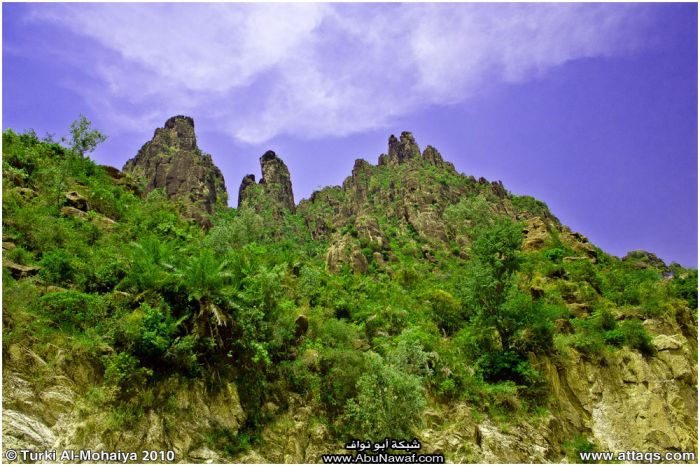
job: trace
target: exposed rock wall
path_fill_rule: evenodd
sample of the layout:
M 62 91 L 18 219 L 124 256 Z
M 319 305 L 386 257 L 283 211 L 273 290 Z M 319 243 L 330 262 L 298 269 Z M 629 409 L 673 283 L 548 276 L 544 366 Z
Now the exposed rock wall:
M 101 384 L 102 375 L 93 361 L 74 355 L 57 354 L 51 359 L 45 359 L 25 347 L 15 344 L 10 346 L 4 356 L 3 373 L 3 449 L 55 450 L 59 451 L 87 449 L 111 451 L 174 450 L 178 462 L 226 462 L 223 453 L 210 450 L 205 436 L 213 431 L 224 429 L 234 434 L 246 420 L 235 385 L 227 382 L 217 390 L 208 389 L 202 381 L 186 381 L 174 378 L 160 382 L 153 391 L 154 406 L 140 406 L 144 412 L 128 424 L 120 427 L 109 401 L 114 394 L 104 391 L 92 391 Z

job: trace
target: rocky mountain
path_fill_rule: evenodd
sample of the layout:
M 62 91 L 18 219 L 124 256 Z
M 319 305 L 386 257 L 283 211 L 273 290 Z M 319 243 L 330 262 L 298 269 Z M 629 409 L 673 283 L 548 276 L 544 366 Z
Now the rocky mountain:
M 212 213 L 216 205 L 227 206 L 227 193 L 223 177 L 220 170 L 213 163 L 210 155 L 202 152 L 197 145 L 193 119 L 185 116 L 174 116 L 166 121 L 164 127 L 156 129 L 153 138 L 144 144 L 135 157 L 126 162 L 123 171 L 145 181 L 145 194 L 157 188 L 163 189 L 168 199 L 180 201 L 185 205 L 187 214 L 203 223 L 207 215 Z
M 247 174 L 240 185 L 238 209 L 219 209 L 226 195 L 220 172 L 197 147 L 192 119 L 174 116 L 126 166 L 126 175 L 31 134 L 3 133 L 3 447 L 16 449 L 171 450 L 180 462 L 315 463 L 326 453 L 345 453 L 348 439 L 418 438 L 422 454 L 441 453 L 449 463 L 580 463 L 579 453 L 595 451 L 697 452 L 697 270 L 666 263 L 651 252 L 633 251 L 621 259 L 607 253 L 561 223 L 540 200 L 511 193 L 499 182 L 462 175 L 431 145 L 422 150 L 411 133 L 389 137 L 387 152 L 374 164 L 359 158 L 342 185 L 323 188 L 295 205 L 290 173 L 284 162 L 271 150 L 260 157 L 262 179 Z M 159 187 L 167 196 L 142 196 Z

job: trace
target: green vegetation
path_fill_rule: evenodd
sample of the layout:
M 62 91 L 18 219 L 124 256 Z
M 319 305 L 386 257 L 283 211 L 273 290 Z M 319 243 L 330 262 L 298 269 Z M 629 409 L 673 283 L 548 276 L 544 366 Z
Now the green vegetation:
M 347 266 L 335 275 L 325 265 L 335 205 L 344 199 L 337 187 L 325 191 L 326 201 L 311 206 L 304 214 L 283 212 L 261 201 L 258 208 L 220 209 L 208 231 L 186 218 L 182 206 L 167 200 L 160 189 L 142 197 L 138 180 L 116 180 L 86 156 L 105 137 L 83 117 L 71 127 L 72 139 L 67 148 L 30 132 L 18 134 L 9 129 L 3 133 L 3 242 L 12 244 L 2 257 L 19 265 L 40 267 L 37 274 L 18 277 L 3 267 L 4 349 L 19 341 L 39 354 L 59 349 L 84 354 L 99 371 L 99 388 L 119 395 L 92 397 L 114 413 L 115 430 L 135 421 L 144 405 L 154 405 L 152 389 L 171 377 L 205 381 L 210 387 L 234 380 L 248 420 L 238 435 L 224 430 L 208 433 L 208 442 L 235 454 L 255 443 L 259 429 L 271 420 L 263 407 L 268 401 L 283 406 L 290 391 L 299 394 L 337 437 L 412 438 L 428 402 L 449 403 L 461 400 L 499 419 L 536 415 L 548 406 L 548 384 L 535 362 L 540 355 L 560 356 L 574 350 L 589 358 L 627 346 L 651 358 L 656 350 L 642 320 L 689 310 L 697 326 L 697 272 L 674 264 L 667 271 L 653 265 L 643 267 L 600 253 L 593 261 L 554 228 L 542 249 L 523 251 L 523 214 L 553 218 L 544 204 L 526 196 L 513 196 L 511 210 L 499 208 L 495 196 L 466 177 L 435 167 L 372 167 L 366 205 L 382 205 L 375 216 L 384 237 L 382 244 L 364 234 L 351 218 L 336 231 L 353 239 L 370 265 L 367 273 L 355 273 Z M 378 199 L 382 191 L 409 183 L 419 168 L 424 189 L 434 189 L 453 201 L 435 212 L 447 226 L 448 241 L 443 245 L 428 244 L 415 229 L 391 214 L 394 200 Z M 65 192 L 77 191 L 91 207 L 86 216 L 69 214 Z M 582 437 L 571 442 L 571 452 L 594 448 Z M 472 194 L 459 198 L 449 193 L 454 186 Z M 308 329 L 298 329 L 299 315 L 308 319 Z

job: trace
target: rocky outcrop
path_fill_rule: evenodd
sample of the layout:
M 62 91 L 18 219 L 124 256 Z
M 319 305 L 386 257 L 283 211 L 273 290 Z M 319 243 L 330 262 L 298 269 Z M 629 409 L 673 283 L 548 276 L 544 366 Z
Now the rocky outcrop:
M 239 208 L 245 204 L 254 204 L 257 208 L 262 203 L 270 202 L 275 210 L 294 213 L 296 210 L 294 199 L 290 174 L 287 165 L 271 150 L 266 152 L 260 158 L 262 177 L 259 184 L 266 199 L 257 199 L 252 188 L 255 184 L 255 175 L 246 175 L 242 181 L 239 190 L 239 200 L 238 202 Z
M 223 177 L 220 171 L 213 163 L 210 155 L 202 152 L 197 145 L 193 119 L 185 116 L 176 116 L 167 120 L 163 128 L 157 128 L 152 140 L 143 145 L 135 157 L 126 162 L 122 172 L 144 180 L 146 193 L 158 188 L 163 189 L 169 199 L 181 201 L 186 207 L 186 214 L 203 222 L 205 217 L 213 212 L 215 205 L 225 206 L 227 202 L 227 194 Z
M 41 269 L 37 266 L 29 266 L 16 263 L 8 259 L 3 257 L 2 262 L 3 267 L 8 269 L 13 277 L 16 279 L 24 278 L 29 276 L 34 275 Z
M 388 142 L 388 155 L 382 154 L 379 159 L 379 165 L 396 165 L 404 163 L 412 159 L 420 157 L 420 150 L 412 134 L 412 133 L 404 131 L 398 140 L 394 135 L 391 135 Z
M 328 188 L 314 193 L 309 200 L 301 201 L 298 210 L 314 238 L 324 237 L 331 239 L 332 235 L 346 228 L 360 231 L 364 229 L 365 235 L 382 239 L 382 245 L 372 245 L 389 253 L 388 239 L 376 219 L 385 218 L 402 235 L 417 235 L 417 240 L 430 244 L 431 250 L 448 247 L 452 238 L 443 218 L 444 210 L 467 196 L 483 193 L 488 197 L 491 209 L 496 213 L 516 217 L 508 192 L 500 181 L 492 183 L 482 178 L 478 183 L 475 179 L 458 174 L 452 164 L 444 160 L 439 152 L 433 146 L 427 146 L 422 154 L 416 140 L 410 132 L 403 131 L 399 139 L 390 135 L 387 153 L 380 155 L 378 165 L 374 166 L 362 159 L 356 159 L 350 176 L 343 181 L 342 190 Z M 359 235 L 362 247 L 370 246 L 375 240 Z M 373 217 L 375 225 L 370 229 L 359 220 Z
M 366 273 L 368 270 L 368 263 L 366 258 L 361 251 L 357 240 L 348 235 L 344 235 L 333 242 L 329 248 L 326 257 L 326 262 L 328 270 L 332 273 L 337 273 L 345 266 L 349 266 L 352 271 L 356 273 Z
M 343 184 L 343 188 L 347 194 L 349 201 L 353 203 L 353 205 L 359 209 L 363 208 L 368 199 L 369 187 L 369 182 L 372 172 L 372 167 L 368 162 L 363 159 L 356 159 L 353 167 L 351 176 L 346 179 Z
M 243 180 L 242 180 L 239 188 L 238 205 L 239 209 L 246 200 L 247 198 L 247 188 L 256 184 L 255 179 L 255 175 L 249 174 L 244 176 Z
M 452 172 L 456 172 L 454 165 L 450 162 L 445 161 L 440 154 L 437 149 L 430 145 L 427 145 L 423 152 L 423 158 L 429 163 L 437 167 L 441 168 L 446 169 Z
M 76 191 L 66 192 L 64 196 L 65 198 L 65 205 L 75 208 L 84 212 L 87 212 L 89 209 L 89 205 L 86 198 L 77 192 Z
M 632 251 L 629 251 L 621 260 L 631 263 L 634 267 L 639 269 L 652 268 L 660 269 L 665 271 L 668 269 L 664 261 L 654 254 L 650 252 L 641 250 L 636 250 Z
M 548 227 L 542 219 L 538 217 L 534 217 L 527 220 L 523 229 L 524 239 L 522 245 L 522 249 L 525 251 L 534 251 L 542 249 L 550 239 L 550 235 Z
M 260 159 L 262 175 L 260 183 L 264 188 L 268 195 L 281 205 L 285 207 L 291 212 L 295 212 L 295 206 L 290 175 L 289 171 L 285 163 L 272 151 L 267 151 Z

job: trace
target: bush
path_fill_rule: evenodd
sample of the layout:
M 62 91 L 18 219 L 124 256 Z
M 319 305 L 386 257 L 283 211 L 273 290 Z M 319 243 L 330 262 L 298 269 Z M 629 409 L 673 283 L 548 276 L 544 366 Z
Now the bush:
M 115 337 L 115 341 L 136 356 L 142 361 L 149 362 L 156 367 L 173 343 L 173 339 L 180 323 L 171 316 L 169 308 L 164 303 L 157 307 L 152 307 L 144 302 L 139 308 L 126 316 L 118 323 Z
M 420 424 L 422 413 L 426 403 L 423 395 L 423 391 L 419 377 L 405 373 L 394 367 L 385 364 L 381 357 L 375 353 L 365 353 L 368 369 L 357 381 L 358 394 L 355 398 L 348 400 L 345 409 L 348 433 L 355 438 L 382 439 L 386 437 L 397 438 L 411 438 L 413 434 L 413 429 Z
M 102 320 L 106 315 L 106 307 L 105 303 L 101 297 L 70 290 L 68 291 L 52 293 L 42 296 L 41 300 L 46 310 L 54 321 L 60 325 L 64 324 L 68 324 L 77 328 L 87 329 L 93 326 Z
M 427 298 L 432 308 L 433 315 L 433 319 L 442 330 L 451 335 L 462 327 L 465 323 L 465 318 L 460 301 L 447 292 L 442 290 L 434 290 L 428 294 Z
M 564 249 L 560 247 L 555 247 L 543 251 L 542 255 L 543 254 L 545 258 L 554 263 L 559 264 L 561 263 L 565 253 Z
M 28 265 L 32 263 L 34 257 L 32 253 L 21 246 L 18 246 L 8 251 L 3 251 L 3 256 L 10 260 L 23 265 Z
M 104 379 L 105 383 L 119 388 L 119 398 L 123 399 L 127 399 L 139 393 L 144 387 L 152 373 L 150 369 L 141 367 L 138 359 L 130 354 L 122 352 L 107 358 L 105 366 Z
M 48 282 L 60 285 L 64 285 L 70 283 L 74 277 L 74 268 L 72 264 L 73 256 L 63 249 L 58 249 L 45 253 L 40 263 L 41 269 L 39 273 L 42 278 Z
M 591 463 L 594 462 L 590 460 L 582 461 L 582 460 L 579 454 L 583 452 L 593 452 L 598 451 L 596 445 L 588 440 L 585 436 L 579 434 L 570 441 L 565 443 L 563 445 L 571 462 L 575 464 L 578 463 Z
M 366 369 L 365 360 L 361 352 L 354 350 L 341 349 L 339 350 L 324 350 L 321 357 L 320 372 L 321 372 L 320 397 L 328 412 L 335 415 L 341 413 L 349 399 L 357 396 L 357 383 Z
M 534 369 L 530 363 L 517 353 L 510 351 L 497 352 L 487 353 L 477 361 L 477 365 L 478 371 L 487 382 L 494 383 L 506 382 L 510 381 L 514 382 L 525 397 L 536 402 L 542 401 L 546 393 L 546 384 L 540 372 Z
M 624 338 L 625 344 L 639 351 L 646 356 L 652 356 L 656 354 L 656 349 L 652 342 L 652 338 L 638 320 L 630 320 L 623 322 L 620 326 L 620 331 Z
M 430 361 L 430 355 L 424 351 L 423 347 L 417 340 L 399 339 L 397 346 L 391 349 L 387 355 L 387 362 L 392 366 L 406 373 L 421 377 L 428 376 L 432 374 L 429 363 Z
M 201 371 L 201 367 L 198 363 L 196 348 L 197 344 L 197 338 L 193 334 L 175 338 L 175 339 L 167 350 L 164 359 L 168 364 L 172 366 L 174 370 L 181 372 L 189 376 L 195 376 L 199 375 Z

